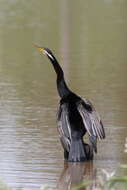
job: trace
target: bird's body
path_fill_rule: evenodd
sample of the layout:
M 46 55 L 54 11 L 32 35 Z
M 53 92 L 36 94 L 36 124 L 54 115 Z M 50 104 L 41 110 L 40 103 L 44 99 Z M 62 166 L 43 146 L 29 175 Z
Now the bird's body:
M 85 149 L 85 145 L 83 141 L 83 136 L 85 135 L 86 131 L 86 130 L 83 123 L 82 118 L 77 108 L 77 104 L 81 101 L 81 98 L 76 95 L 72 93 L 73 94 L 70 94 L 66 97 L 61 99 L 58 111 L 58 118 L 57 116 L 58 124 L 58 128 L 60 135 L 61 142 L 64 148 L 64 151 L 65 159 L 69 161 L 84 161 L 88 159 L 88 154 L 86 154 Z
M 50 50 L 46 48 L 41 48 L 37 47 L 38 49 L 48 56 L 53 66 L 57 76 L 57 81 L 56 79 L 58 93 L 61 99 L 60 100 L 57 117 L 58 125 L 58 129 L 60 136 L 61 143 L 64 149 L 64 156 L 65 160 L 73 162 L 79 162 L 89 160 L 93 158 L 93 149 L 96 153 L 97 151 L 97 138 L 101 139 L 105 138 L 105 134 L 104 130 L 103 125 L 98 114 L 92 104 L 87 100 L 82 98 L 71 91 L 66 84 L 63 71 L 58 62 Z M 83 137 L 86 133 L 86 131 L 89 135 L 90 145 L 89 145 L 85 143 L 84 144 Z

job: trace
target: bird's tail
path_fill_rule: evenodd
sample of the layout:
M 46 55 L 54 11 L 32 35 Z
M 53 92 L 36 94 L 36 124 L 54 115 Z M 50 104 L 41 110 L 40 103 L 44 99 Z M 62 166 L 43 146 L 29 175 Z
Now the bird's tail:
M 85 151 L 84 144 L 82 139 L 77 139 L 79 140 L 75 139 L 77 140 L 73 140 L 71 143 L 69 154 L 68 161 L 71 162 L 82 162 L 87 160 L 86 154 Z
M 97 137 L 95 136 L 89 136 L 89 139 L 95 153 L 97 153 Z

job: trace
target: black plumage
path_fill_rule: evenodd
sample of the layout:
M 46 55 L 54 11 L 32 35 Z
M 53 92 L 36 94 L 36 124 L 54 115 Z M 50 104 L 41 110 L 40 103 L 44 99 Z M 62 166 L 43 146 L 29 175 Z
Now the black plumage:
M 58 129 L 60 136 L 61 143 L 64 149 L 64 158 L 68 161 L 75 162 L 79 162 L 89 160 L 93 158 L 93 149 L 96 154 L 97 150 L 97 139 L 101 139 L 105 138 L 105 133 L 103 125 L 98 114 L 93 106 L 89 100 L 83 99 L 79 96 L 72 92 L 68 87 L 65 81 L 63 71 L 58 62 L 52 53 L 48 48 L 41 48 L 37 46 L 36 46 L 42 53 L 47 55 L 53 66 L 57 76 L 57 82 L 56 80 L 58 93 L 61 99 L 60 100 L 57 117 L 58 125 Z M 83 137 L 86 133 L 87 132 L 89 136 L 90 145 L 87 144 L 83 142 Z

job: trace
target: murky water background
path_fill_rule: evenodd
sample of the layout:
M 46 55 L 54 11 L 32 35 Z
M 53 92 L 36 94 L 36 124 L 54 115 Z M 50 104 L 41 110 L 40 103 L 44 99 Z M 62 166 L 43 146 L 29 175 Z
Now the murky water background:
M 127 0 L 105 0 L 89 1 L 77 0 L 79 1 L 55 0 L 22 1 L 16 0 L 0 0 L 0 178 L 7 184 L 15 189 L 22 187 L 32 189 L 36 189 L 44 184 L 61 189 L 67 189 L 70 185 L 80 183 L 82 179 L 95 178 L 103 167 L 110 172 L 114 171 L 120 163 L 126 163 L 127 157 L 123 152 L 125 139 L 127 135 L 127 56 Z M 82 96 L 90 99 L 94 104 L 102 117 L 105 127 L 107 138 L 98 144 L 98 153 L 93 163 L 81 164 L 74 164 L 64 165 L 62 149 L 59 140 L 55 119 L 57 107 L 59 99 L 56 89 L 55 81 L 56 77 L 52 67 L 48 60 L 45 56 L 41 56 L 33 47 L 34 43 L 48 47 L 52 49 L 60 62 L 64 70 L 66 78 L 71 89 Z

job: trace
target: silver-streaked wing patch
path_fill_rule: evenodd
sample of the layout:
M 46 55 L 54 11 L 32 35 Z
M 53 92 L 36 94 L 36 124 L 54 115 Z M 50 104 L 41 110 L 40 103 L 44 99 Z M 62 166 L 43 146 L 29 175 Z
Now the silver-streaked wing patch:
M 68 105 L 69 104 L 65 103 L 61 105 L 60 105 L 58 109 L 57 119 L 58 121 L 58 130 L 60 135 L 60 139 L 61 138 L 64 149 L 67 149 L 65 150 L 69 151 L 69 149 L 71 142 L 71 131 L 69 118 L 68 111 Z
M 98 138 L 98 139 L 102 139 L 105 138 L 105 133 L 103 125 L 99 115 L 96 111 L 92 104 L 87 100 L 83 100 L 81 101 L 77 104 L 78 110 L 81 116 L 85 127 L 87 131 L 90 136 L 94 136 Z M 91 110 L 90 108 L 91 106 Z

